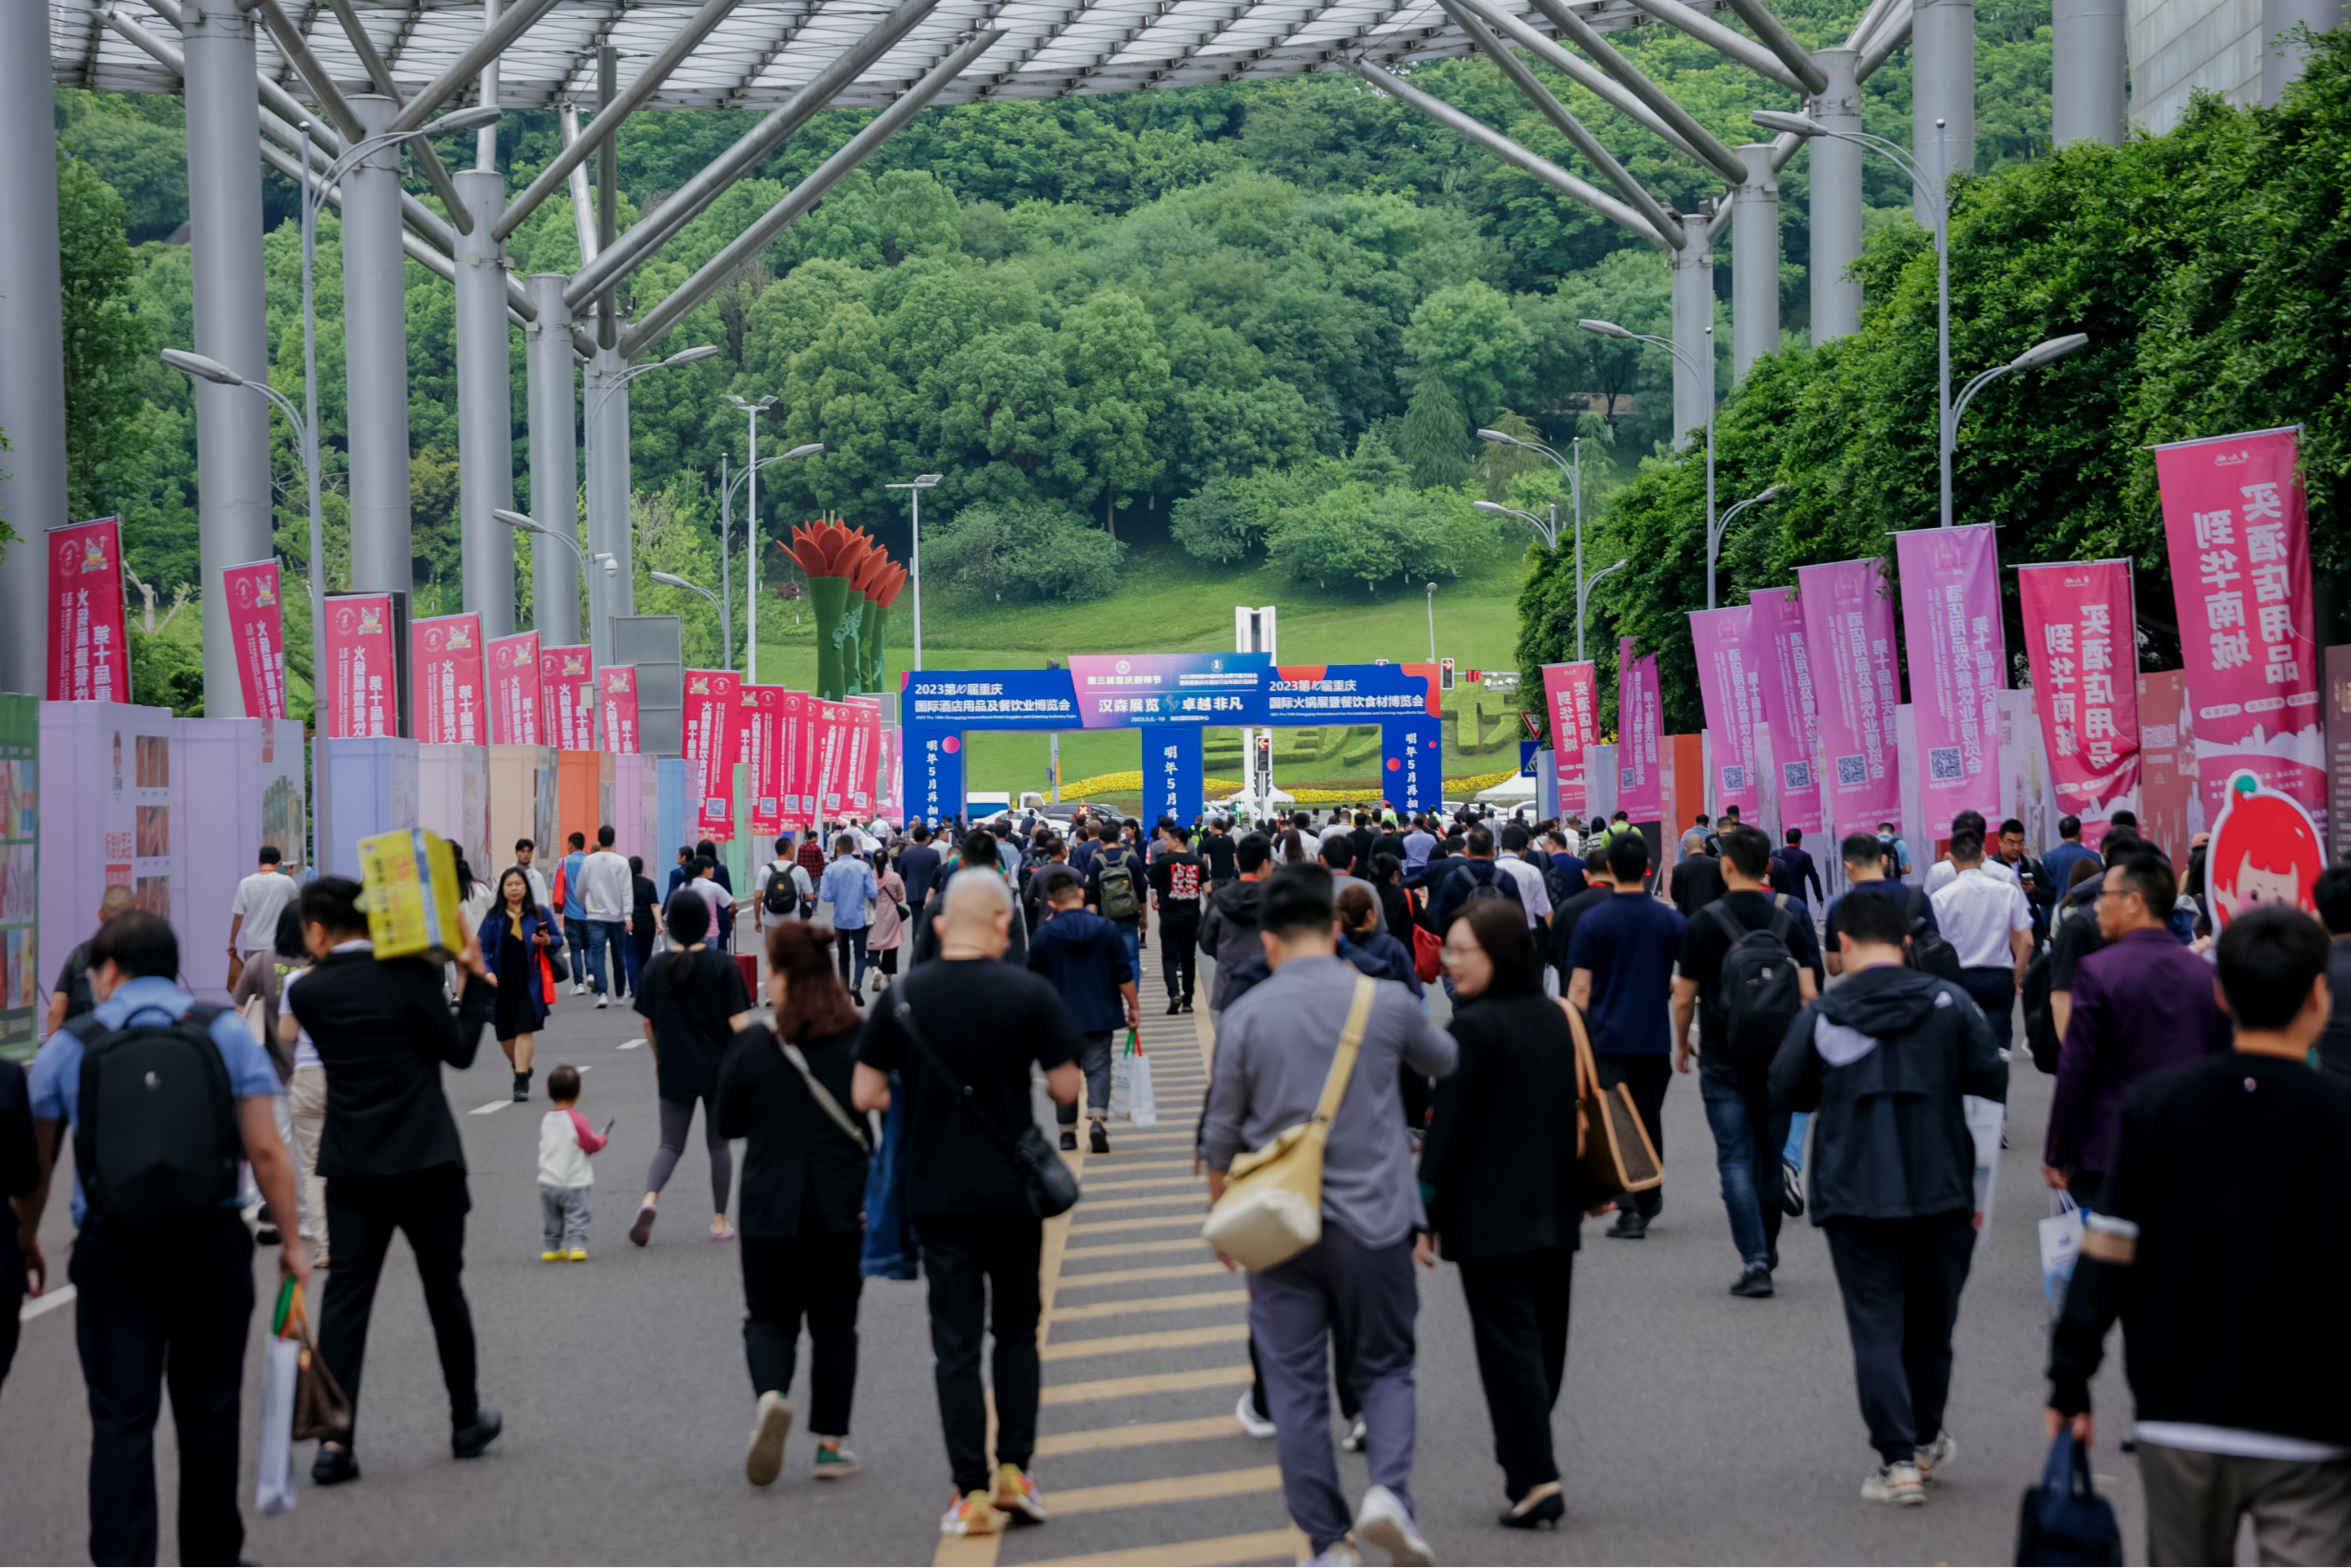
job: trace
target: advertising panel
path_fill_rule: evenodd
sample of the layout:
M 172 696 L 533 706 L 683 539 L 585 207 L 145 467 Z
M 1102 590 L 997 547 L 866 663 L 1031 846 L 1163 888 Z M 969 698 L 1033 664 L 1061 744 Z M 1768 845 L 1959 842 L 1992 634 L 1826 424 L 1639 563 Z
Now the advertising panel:
M 124 611 L 119 519 L 111 517 L 53 528 L 47 531 L 48 569 L 47 697 L 51 700 L 127 702 L 131 685 Z

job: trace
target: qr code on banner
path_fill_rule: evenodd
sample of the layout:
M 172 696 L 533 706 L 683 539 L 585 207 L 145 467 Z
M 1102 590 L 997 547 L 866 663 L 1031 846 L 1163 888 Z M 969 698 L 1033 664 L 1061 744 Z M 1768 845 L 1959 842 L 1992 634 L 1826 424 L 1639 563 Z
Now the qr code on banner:
M 1634 789 L 1636 783 L 1636 769 L 1630 768 L 1622 768 L 1620 771 L 1620 789 L 1628 790 Z
M 1863 756 L 1855 754 L 1837 757 L 1834 760 L 1834 768 L 1838 788 L 1860 787 L 1867 781 L 1866 763 Z
M 1749 770 L 1745 765 L 1727 765 L 1722 769 L 1721 786 L 1726 790 L 1744 789 L 1749 787 Z
M 1959 780 L 1962 776 L 1960 747 L 1928 747 L 1928 777 L 1933 782 L 1949 782 Z
M 1793 791 L 1811 788 L 1814 782 L 1808 761 L 1792 761 L 1783 765 L 1783 787 Z

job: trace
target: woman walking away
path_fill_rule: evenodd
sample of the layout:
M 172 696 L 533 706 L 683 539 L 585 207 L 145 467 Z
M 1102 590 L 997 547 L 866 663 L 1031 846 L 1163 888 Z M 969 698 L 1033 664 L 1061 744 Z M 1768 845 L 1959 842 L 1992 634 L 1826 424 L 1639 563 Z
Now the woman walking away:
M 540 954 L 550 945 L 550 934 L 542 909 L 533 904 L 528 877 L 520 867 L 511 867 L 501 874 L 496 899 L 477 933 L 489 979 L 497 990 L 493 1022 L 496 1039 L 514 1071 L 513 1100 L 525 1103 L 529 1096 L 535 1034 L 544 1024 L 549 1009 L 543 992 Z
M 1457 992 L 1451 1030 L 1459 1044 L 1459 1067 L 1436 1086 L 1434 1117 L 1420 1166 L 1432 1229 L 1417 1242 L 1419 1260 L 1433 1268 L 1437 1251 L 1459 1265 L 1509 1507 L 1499 1521 L 1507 1528 L 1530 1529 L 1564 1514 L 1550 1420 L 1563 1376 L 1573 1257 L 1586 1200 L 1577 1148 L 1574 1019 L 1542 993 L 1541 967 L 1520 910 L 1503 899 L 1466 905 L 1446 936 L 1442 960 Z
M 898 972 L 898 955 L 906 939 L 905 922 L 908 911 L 904 882 L 895 865 L 883 852 L 875 855 L 878 892 L 874 916 L 866 942 L 874 972 L 893 980 Z M 884 987 L 876 985 L 876 993 Z
M 681 1158 L 696 1100 L 703 1103 L 714 1205 L 710 1239 L 722 1242 L 736 1239 L 725 1214 L 732 1176 L 732 1155 L 716 1108 L 719 1064 L 730 1040 L 744 1027 L 751 1003 L 738 967 L 728 956 L 706 945 L 711 921 L 710 904 L 688 885 L 671 896 L 664 923 L 672 946 L 643 972 L 634 1010 L 644 1017 L 646 1040 L 656 1063 L 660 1143 L 648 1173 L 648 1189 L 628 1236 L 635 1246 L 647 1245 L 655 1219 L 659 1194 Z
M 747 1138 L 741 1207 L 746 1349 L 757 1405 L 745 1475 L 756 1486 L 777 1479 L 794 1412 L 789 1403 L 801 1320 L 806 1315 L 811 1342 L 810 1407 L 816 1479 L 834 1479 L 856 1473 L 857 1457 L 841 1445 L 850 1423 L 857 1366 L 862 1222 L 870 1145 L 864 1120 L 849 1110 L 860 1019 L 831 963 L 821 931 L 795 918 L 772 924 L 766 936 L 775 1029 L 756 1025 L 736 1035 L 719 1069 L 716 1122 L 720 1136 Z

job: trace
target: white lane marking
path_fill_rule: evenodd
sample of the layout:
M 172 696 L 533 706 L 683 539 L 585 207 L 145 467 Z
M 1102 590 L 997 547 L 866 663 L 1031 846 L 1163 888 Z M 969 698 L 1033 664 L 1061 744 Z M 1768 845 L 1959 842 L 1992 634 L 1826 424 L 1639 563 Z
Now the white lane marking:
M 577 1071 L 583 1072 L 592 1070 L 592 1064 L 584 1064 L 579 1067 Z
M 637 1049 L 643 1043 L 642 1040 L 632 1039 L 622 1042 L 618 1045 L 617 1049 L 623 1051 Z
M 484 1115 L 496 1113 L 504 1109 L 512 1103 L 511 1099 L 492 1102 L 477 1107 L 468 1113 L 475 1115 Z
M 48 1291 L 43 1296 L 25 1302 L 19 1312 L 20 1322 L 29 1322 L 50 1312 L 72 1303 L 78 1293 L 77 1286 L 66 1284 Z

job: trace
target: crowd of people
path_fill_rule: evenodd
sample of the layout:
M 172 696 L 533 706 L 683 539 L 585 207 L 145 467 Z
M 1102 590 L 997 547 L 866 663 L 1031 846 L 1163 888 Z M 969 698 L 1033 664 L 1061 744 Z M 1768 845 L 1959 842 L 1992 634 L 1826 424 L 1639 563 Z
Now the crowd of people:
M 152 1438 L 167 1378 L 181 1434 L 180 1531 L 185 1561 L 237 1559 L 236 1430 L 257 1243 L 307 1291 L 322 1271 L 318 1348 L 350 1413 L 312 1460 L 317 1483 L 352 1482 L 369 1316 L 393 1233 L 408 1237 L 449 1393 L 452 1456 L 478 1457 L 504 1427 L 481 1397 L 463 1275 L 471 1181 L 440 1070 L 470 1066 L 487 1027 L 530 1098 L 536 1040 L 563 996 L 630 998 L 654 1063 L 659 1140 L 627 1238 L 646 1247 L 699 1105 L 712 1182 L 710 1239 L 738 1246 L 752 1404 L 745 1476 L 768 1486 L 785 1467 L 800 1327 L 810 1335 L 810 1473 L 850 1477 L 862 1281 L 920 1256 L 951 1494 L 941 1532 L 977 1536 L 1050 1516 L 1035 1473 L 1044 1225 L 1076 1197 L 1052 1146 L 1107 1153 L 1114 1040 L 1139 1027 L 1153 932 L 1168 1015 L 1205 1005 L 1216 1043 L 1194 1154 L 1213 1206 L 1302 1128 L 1320 1142 L 1319 1213 L 1302 1247 L 1249 1273 L 1252 1387 L 1235 1419 L 1275 1444 L 1287 1510 L 1320 1563 L 1434 1562 L 1413 1495 L 1418 1269 L 1458 1265 L 1511 1530 L 1559 1523 L 1567 1511 L 1551 1416 L 1562 1385 L 1582 1221 L 1606 1216 L 1605 1239 L 1643 1241 L 1666 1221 L 1663 1107 L 1677 1077 L 1697 1078 L 1742 1300 L 1772 1297 L 1784 1219 L 1822 1228 L 1849 1332 L 1870 1502 L 1919 1507 L 1959 1452 L 1945 1423 L 1955 1322 L 1978 1239 L 1979 1170 L 2003 1134 L 2013 1046 L 2055 1081 L 2040 1155 L 2045 1185 L 2086 1216 L 2080 1261 L 2050 1344 L 2048 1429 L 2094 1438 L 2088 1387 L 2119 1319 L 2156 1562 L 2226 1561 L 2248 1516 L 2265 1562 L 2351 1558 L 2351 1435 L 2335 1335 L 2308 1335 L 2294 1378 L 2263 1370 L 2265 1335 L 2338 1293 L 2351 1257 L 2351 867 L 2325 873 L 2312 916 L 2272 904 L 2215 927 L 2202 895 L 2202 841 L 2178 862 L 2121 813 L 2092 846 L 2073 818 L 2037 860 L 2020 823 L 1960 813 L 1919 877 L 1893 824 L 1842 837 L 1827 876 L 1794 828 L 1777 843 L 1730 809 L 1669 841 L 1633 824 L 1363 809 L 1249 822 L 1005 815 L 979 823 L 833 822 L 779 841 L 740 894 L 715 844 L 685 846 L 660 891 L 605 826 L 544 869 L 525 840 L 494 885 L 465 871 L 465 939 L 446 963 L 375 957 L 357 884 L 329 875 L 297 885 L 266 851 L 235 899 L 226 1009 L 193 1000 L 170 925 L 117 900 L 59 975 L 49 1034 L 28 1074 L 0 1072 L 0 1182 L 18 1221 L 0 1244 L 0 1378 L 14 1350 L 17 1297 L 48 1286 L 39 1229 L 61 1139 L 74 1139 L 75 1311 L 92 1423 L 90 1552 L 97 1562 L 152 1562 L 158 1535 Z M 538 1160 L 544 1262 L 589 1260 L 597 1131 L 575 1066 L 549 1071 Z M 1372 1484 L 1351 1506 L 1340 1485 L 1328 1406 L 1332 1383 Z M 161 1113 L 133 1088 L 184 1084 Z M 1038 1080 L 1058 1112 L 1050 1132 L 1030 1109 Z

